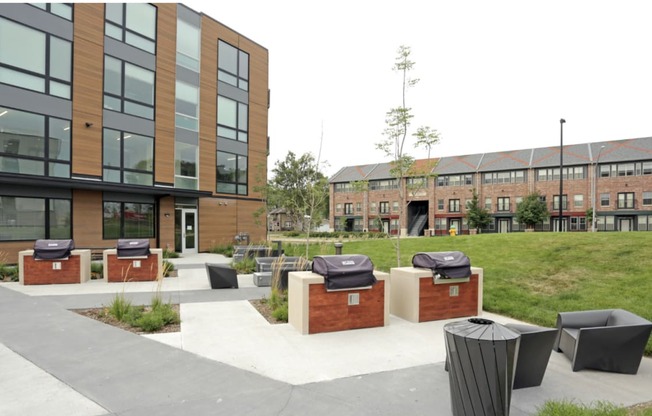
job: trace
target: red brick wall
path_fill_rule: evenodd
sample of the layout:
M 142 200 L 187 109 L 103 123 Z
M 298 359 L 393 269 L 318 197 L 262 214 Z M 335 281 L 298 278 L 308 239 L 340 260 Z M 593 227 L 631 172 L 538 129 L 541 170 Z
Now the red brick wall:
M 23 285 L 61 284 L 80 283 L 81 279 L 81 260 L 80 256 L 71 256 L 66 260 L 36 260 L 31 256 L 24 256 L 23 267 Z M 58 262 L 62 265 L 60 270 L 53 270 L 53 262 Z
M 378 281 L 371 289 L 327 292 L 324 284 L 309 284 L 309 334 L 364 328 L 384 326 L 385 290 L 385 281 Z M 360 305 L 348 305 L 348 293 L 360 293 Z
M 146 258 L 132 259 L 120 259 L 115 255 L 107 255 L 108 271 L 107 282 L 113 282 L 136 281 L 154 281 L 157 279 L 158 271 L 158 255 L 152 254 Z M 140 268 L 133 268 L 133 260 L 138 260 L 142 263 Z
M 478 311 L 478 274 L 473 274 L 470 278 L 469 282 L 445 284 L 440 284 L 434 285 L 431 277 L 419 279 L 419 322 L 422 322 L 470 316 L 476 316 Z M 459 296 L 450 297 L 450 286 L 458 286 L 459 290 Z

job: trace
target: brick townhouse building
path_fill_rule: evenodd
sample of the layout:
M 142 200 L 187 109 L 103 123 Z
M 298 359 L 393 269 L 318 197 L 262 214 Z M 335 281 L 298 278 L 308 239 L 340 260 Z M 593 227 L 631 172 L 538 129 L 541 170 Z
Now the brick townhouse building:
M 257 178 L 267 173 L 269 89 L 267 49 L 209 16 L 177 3 L 0 3 L 0 252 L 10 264 L 16 262 L 18 251 L 32 248 L 36 239 L 73 239 L 77 248 L 114 248 L 119 238 L 149 238 L 151 246 L 186 253 L 205 251 L 216 245 L 230 243 L 238 233 L 248 233 L 253 241 L 266 238 L 266 224 L 256 220 L 253 214 L 265 206 L 261 193 L 255 192 Z
M 425 167 L 432 161 L 431 177 L 417 176 L 407 178 L 400 186 L 404 188 L 408 201 L 403 218 L 399 219 L 399 185 L 389 172 L 390 163 L 343 167 L 330 178 L 330 227 L 334 230 L 361 231 L 384 231 L 395 235 L 400 232 L 404 235 L 447 235 L 452 227 L 459 233 L 469 233 L 469 228 L 465 216 L 475 189 L 481 205 L 489 210 L 493 221 L 483 232 L 511 232 L 522 231 L 526 228 L 515 219 L 517 206 L 529 193 L 538 192 L 546 203 L 550 216 L 534 228 L 541 231 L 559 231 L 559 210 L 561 202 L 561 225 L 563 231 L 589 231 L 593 228 L 586 211 L 595 207 L 597 231 L 652 231 L 652 138 L 643 138 L 568 145 L 563 147 L 563 194 L 560 199 L 560 147 L 550 147 L 446 157 L 430 161 L 418 160 Z

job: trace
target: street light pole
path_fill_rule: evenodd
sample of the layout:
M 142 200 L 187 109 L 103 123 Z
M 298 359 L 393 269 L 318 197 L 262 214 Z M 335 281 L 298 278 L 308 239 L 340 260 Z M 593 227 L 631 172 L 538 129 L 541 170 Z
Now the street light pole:
M 560 177 L 559 200 L 559 218 L 558 231 L 562 233 L 562 224 L 563 192 L 563 125 L 566 121 L 562 118 L 560 121 Z
M 598 155 L 594 164 L 593 180 L 592 201 L 592 232 L 596 232 L 596 223 L 597 219 L 596 210 L 597 188 L 598 166 L 602 150 L 606 147 L 603 144 L 600 148 Z

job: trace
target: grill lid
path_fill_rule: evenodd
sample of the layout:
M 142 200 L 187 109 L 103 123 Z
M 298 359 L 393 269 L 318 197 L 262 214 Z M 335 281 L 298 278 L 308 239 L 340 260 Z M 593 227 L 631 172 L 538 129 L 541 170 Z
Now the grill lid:
M 117 251 L 117 257 L 121 258 L 128 257 L 139 257 L 148 256 L 150 253 L 150 245 L 149 240 L 145 239 L 119 239 L 116 247 Z
M 471 276 L 471 269 L 470 260 L 463 252 L 457 251 L 451 251 L 449 252 L 420 252 L 415 254 L 412 259 L 412 263 L 414 267 L 431 269 L 435 278 L 466 278 Z
M 314 256 L 312 266 L 312 272 L 323 276 L 327 290 L 336 290 L 367 287 L 371 286 L 377 282 L 373 273 L 374 267 L 372 262 L 366 255 L 334 255 Z
M 34 242 L 34 259 L 42 260 L 47 259 L 51 260 L 56 259 L 66 259 L 70 256 L 71 252 L 74 248 L 74 243 L 72 239 L 58 240 L 41 239 Z

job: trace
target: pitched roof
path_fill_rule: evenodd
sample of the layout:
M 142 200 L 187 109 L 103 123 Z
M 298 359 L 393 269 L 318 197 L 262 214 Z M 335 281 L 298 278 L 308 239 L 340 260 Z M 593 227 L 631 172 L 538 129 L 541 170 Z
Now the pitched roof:
M 516 170 L 522 169 L 552 167 L 560 166 L 560 151 L 559 146 L 547 147 L 445 157 L 439 158 L 433 173 L 440 175 Z M 567 145 L 563 149 L 563 160 L 564 166 L 571 166 L 584 165 L 595 162 L 604 163 L 652 160 L 652 137 Z M 359 180 L 375 180 L 392 178 L 390 171 L 391 164 L 387 162 L 371 165 L 349 166 L 343 168 L 329 179 L 331 183 L 348 182 Z M 416 166 L 423 165 L 429 160 L 419 159 Z

